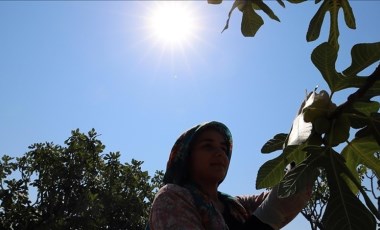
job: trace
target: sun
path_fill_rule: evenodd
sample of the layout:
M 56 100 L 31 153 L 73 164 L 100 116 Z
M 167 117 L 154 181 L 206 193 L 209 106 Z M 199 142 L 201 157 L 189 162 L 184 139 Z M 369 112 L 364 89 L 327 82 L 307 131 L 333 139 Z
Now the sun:
M 176 47 L 183 46 L 187 43 L 191 42 L 196 38 L 199 31 L 199 24 L 197 21 L 197 16 L 192 6 L 188 2 L 184 1 L 157 1 L 153 7 L 150 11 L 148 18 L 148 31 L 152 39 L 159 44 L 172 47 Z

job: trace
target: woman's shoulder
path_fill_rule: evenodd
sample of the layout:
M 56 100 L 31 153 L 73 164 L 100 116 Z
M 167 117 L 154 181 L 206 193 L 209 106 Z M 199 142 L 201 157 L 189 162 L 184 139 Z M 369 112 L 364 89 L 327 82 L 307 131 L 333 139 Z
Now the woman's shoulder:
M 164 200 L 168 201 L 170 200 L 178 202 L 188 202 L 193 203 L 193 198 L 189 190 L 184 187 L 174 184 L 166 184 L 165 186 L 161 187 L 155 196 L 156 201 L 160 200 Z
M 173 184 L 167 184 L 160 188 L 156 195 L 157 198 L 157 196 L 168 195 L 177 195 L 175 194 L 182 195 L 191 196 L 191 195 L 188 189 L 179 185 Z
M 167 184 L 160 189 L 157 193 L 154 199 L 150 215 L 149 224 L 152 229 L 160 230 L 165 229 L 193 229 L 197 230 L 202 229 L 201 218 L 198 212 L 194 203 L 190 192 L 184 187 L 173 184 Z
M 177 192 L 181 193 L 186 192 L 184 193 L 189 193 L 188 189 L 185 188 L 185 187 L 175 184 L 169 184 L 171 183 L 167 184 L 160 188 L 157 194 L 164 193 L 177 193 Z

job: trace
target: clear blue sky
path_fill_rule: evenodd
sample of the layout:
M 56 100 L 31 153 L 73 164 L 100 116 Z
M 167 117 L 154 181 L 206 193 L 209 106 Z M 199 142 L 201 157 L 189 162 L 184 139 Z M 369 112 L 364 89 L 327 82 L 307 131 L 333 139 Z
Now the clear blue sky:
M 203 121 L 218 120 L 230 127 L 234 138 L 234 150 L 228 176 L 219 189 L 232 195 L 260 193 L 254 189 L 257 170 L 266 161 L 275 157 L 278 153 L 264 155 L 260 153 L 261 146 L 277 133 L 288 132 L 300 104 L 305 96 L 305 90 L 311 91 L 317 84 L 322 89 L 327 89 L 321 76 L 309 59 L 312 49 L 327 39 L 329 18 L 325 17 L 325 22 L 320 39 L 308 44 L 305 38 L 309 21 L 318 8 L 313 1 L 297 5 L 287 3 L 285 10 L 273 0 L 267 2 L 281 19 L 281 24 L 261 14 L 266 22 L 254 38 L 244 38 L 240 32 L 241 12 L 235 11 L 232 16 L 229 29 L 222 33 L 232 1 L 227 1 L 220 5 L 208 5 L 206 1 L 184 2 L 195 21 L 194 30 L 179 46 L 158 41 L 149 27 L 149 19 L 157 8 L 157 1 L 0 1 L 0 8 L 0 141 L 0 155 L 21 156 L 32 143 L 50 141 L 61 145 L 70 135 L 70 131 L 77 128 L 84 132 L 94 128 L 101 134 L 100 138 L 107 147 L 106 151 L 121 151 L 123 162 L 128 162 L 133 158 L 144 161 L 143 168 L 153 174 L 155 170 L 165 169 L 169 152 L 176 138 L 185 130 Z M 342 70 L 350 64 L 349 52 L 353 44 L 361 42 L 380 42 L 380 33 L 375 23 L 379 21 L 380 1 L 351 1 L 358 28 L 352 31 L 342 24 L 340 40 L 341 48 L 337 70 Z M 308 229 L 308 224 L 301 216 L 284 229 Z M 373 65 L 368 72 L 375 70 Z

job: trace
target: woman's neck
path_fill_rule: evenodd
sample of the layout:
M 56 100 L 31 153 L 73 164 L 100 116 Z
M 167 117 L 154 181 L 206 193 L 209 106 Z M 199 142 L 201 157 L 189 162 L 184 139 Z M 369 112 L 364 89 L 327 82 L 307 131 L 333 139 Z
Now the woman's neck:
M 207 182 L 205 183 L 193 182 L 200 192 L 204 194 L 219 212 L 222 213 L 224 212 L 224 205 L 221 200 L 219 200 L 218 194 L 218 190 L 217 190 L 219 183 L 213 183 Z
M 211 183 L 207 182 L 209 183 L 197 183 L 198 186 L 202 193 L 203 193 L 212 201 L 218 201 L 218 184 L 216 183 Z

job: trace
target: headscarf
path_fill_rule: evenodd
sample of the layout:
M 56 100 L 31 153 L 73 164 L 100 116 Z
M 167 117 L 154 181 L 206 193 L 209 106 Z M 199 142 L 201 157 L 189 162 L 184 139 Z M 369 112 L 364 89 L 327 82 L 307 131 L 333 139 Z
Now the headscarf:
M 224 137 L 227 144 L 227 155 L 229 160 L 231 159 L 233 143 L 231 133 L 227 126 L 222 123 L 215 121 L 211 121 L 196 126 L 183 133 L 176 141 L 171 151 L 163 181 L 165 185 L 169 183 L 182 186 L 188 189 L 193 196 L 194 202 L 202 219 L 202 223 L 205 229 L 228 229 L 227 225 L 223 222 L 221 223 L 216 220 L 221 218 L 214 218 L 220 215 L 211 202 L 199 189 L 196 184 L 192 183 L 189 179 L 188 171 L 192 144 L 198 135 L 207 129 L 213 129 L 220 133 Z M 218 198 L 225 204 L 226 208 L 235 219 L 243 223 L 247 217 L 247 213 L 243 206 L 238 202 L 236 198 L 218 191 Z M 220 184 L 224 179 L 224 178 L 218 183 Z

